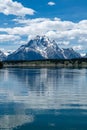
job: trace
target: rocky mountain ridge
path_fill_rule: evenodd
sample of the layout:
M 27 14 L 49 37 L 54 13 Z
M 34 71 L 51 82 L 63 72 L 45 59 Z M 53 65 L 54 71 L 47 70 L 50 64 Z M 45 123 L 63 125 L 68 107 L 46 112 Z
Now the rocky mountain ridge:
M 20 46 L 17 50 L 10 54 L 6 57 L 3 52 L 0 56 L 1 59 L 0 60 L 36 60 L 51 59 L 66 59 L 81 58 L 81 55 L 75 51 L 71 48 L 64 49 L 62 48 L 63 49 L 59 48 L 59 47 L 56 41 L 52 40 L 54 41 L 48 40 L 50 39 L 45 36 L 36 36 L 35 38 L 30 40 L 27 44 Z M 3 58 L 4 57 L 6 58 Z

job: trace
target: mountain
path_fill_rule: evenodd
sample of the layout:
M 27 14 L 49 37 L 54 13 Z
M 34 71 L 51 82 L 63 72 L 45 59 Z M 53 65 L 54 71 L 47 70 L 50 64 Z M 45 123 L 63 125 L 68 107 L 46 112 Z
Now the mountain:
M 87 52 L 83 57 L 83 58 L 87 58 Z
M 27 44 L 23 45 L 20 47 L 14 52 L 7 57 L 7 60 L 34 60 L 49 59 L 66 59 L 79 58 L 81 57 L 80 54 L 76 52 L 72 49 L 63 49 L 59 48 L 57 42 L 49 40 L 50 39 L 45 36 L 36 36 L 34 39 L 30 40 Z
M 8 50 L 3 53 L 7 56 L 13 53 L 15 51 L 11 50 Z
M 63 49 L 65 57 L 65 59 L 69 59 L 80 58 L 82 56 L 80 54 L 76 52 L 71 48 L 66 48 L 68 49 Z
M 0 61 L 2 61 L 6 59 L 6 55 L 0 50 Z

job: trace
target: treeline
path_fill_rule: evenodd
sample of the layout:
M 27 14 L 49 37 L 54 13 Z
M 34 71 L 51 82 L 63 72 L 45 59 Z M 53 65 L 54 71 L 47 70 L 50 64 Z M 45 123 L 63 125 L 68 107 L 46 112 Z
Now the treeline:
M 0 68 L 4 67 L 3 66 L 3 64 L 0 60 Z
M 68 59 L 70 60 L 66 59 L 51 59 L 39 60 L 25 61 L 22 60 L 18 61 L 4 61 L 3 64 L 5 67 L 87 67 L 87 58 L 81 58 L 77 59 Z

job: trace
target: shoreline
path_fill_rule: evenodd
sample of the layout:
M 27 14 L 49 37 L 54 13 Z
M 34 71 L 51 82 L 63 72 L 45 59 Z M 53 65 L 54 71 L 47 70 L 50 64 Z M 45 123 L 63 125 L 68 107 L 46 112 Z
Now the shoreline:
M 59 60 L 55 59 L 57 60 L 51 59 L 47 60 L 43 60 L 29 61 L 4 61 L 3 63 L 3 67 L 6 68 L 6 67 L 10 68 L 14 67 L 13 68 L 17 67 L 21 67 L 34 68 L 54 68 L 52 67 L 57 68 L 87 68 L 87 59 L 86 58 L 83 58 L 79 59 L 69 59 L 71 60 L 63 59 L 65 60 L 57 59 Z

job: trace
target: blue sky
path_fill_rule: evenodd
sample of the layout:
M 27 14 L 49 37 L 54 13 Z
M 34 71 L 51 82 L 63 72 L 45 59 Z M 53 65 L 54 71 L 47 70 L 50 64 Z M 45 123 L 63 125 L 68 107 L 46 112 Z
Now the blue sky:
M 19 46 L 28 42 L 29 40 L 37 35 L 47 35 L 50 39 L 54 40 L 53 39 L 57 41 L 60 47 L 65 48 L 71 47 L 75 50 L 81 53 L 83 53 L 87 52 L 87 1 L 85 0 L 38 0 L 0 0 L 0 49 L 6 52 L 8 50 L 16 50 Z

